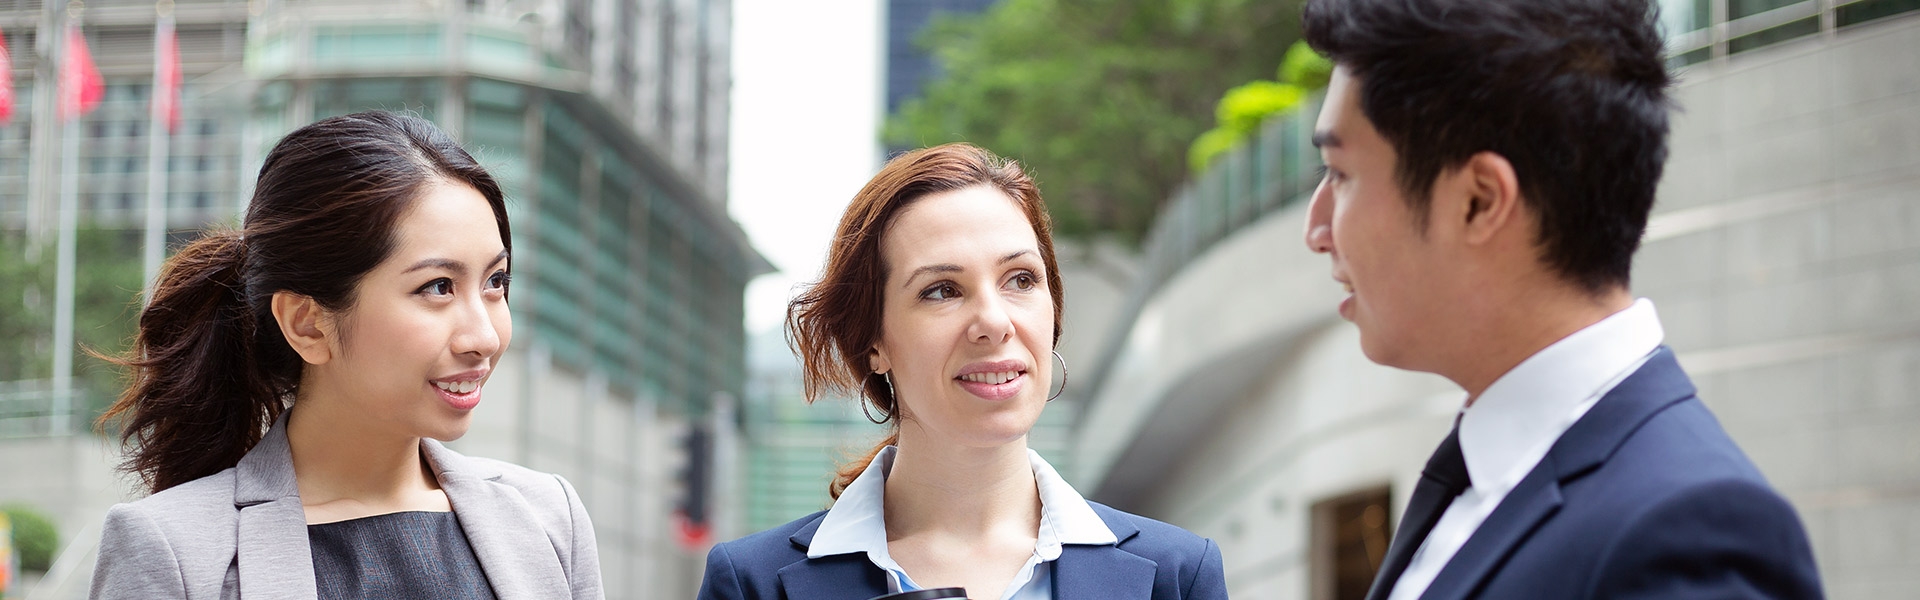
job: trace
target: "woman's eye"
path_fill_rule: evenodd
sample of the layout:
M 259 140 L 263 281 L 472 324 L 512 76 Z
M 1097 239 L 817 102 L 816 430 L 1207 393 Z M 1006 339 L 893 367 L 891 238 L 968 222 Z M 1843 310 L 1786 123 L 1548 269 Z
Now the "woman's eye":
M 957 288 L 951 284 L 941 284 L 930 288 L 921 294 L 921 299 L 932 300 L 946 300 L 951 299 L 959 295 Z
M 1011 282 L 1016 289 L 1023 291 L 1029 291 L 1033 289 L 1037 286 L 1037 280 L 1032 274 L 1023 273 L 1014 277 Z
M 511 275 L 504 271 L 497 271 L 489 278 L 488 283 L 489 289 L 505 289 L 510 283 L 511 279 Z
M 420 292 L 437 295 L 448 295 L 453 293 L 453 283 L 451 279 L 441 278 L 428 283 L 420 289 Z

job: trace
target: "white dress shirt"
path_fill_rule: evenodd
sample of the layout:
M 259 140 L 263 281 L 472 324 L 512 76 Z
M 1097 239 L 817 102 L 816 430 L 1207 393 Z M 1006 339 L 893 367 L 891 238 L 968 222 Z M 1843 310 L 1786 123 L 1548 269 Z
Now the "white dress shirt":
M 1065 544 L 1110 545 L 1117 543 L 1117 538 L 1080 495 L 1036 452 L 1029 450 L 1029 459 L 1033 469 L 1041 503 L 1040 520 L 1035 550 L 1004 592 L 992 597 L 1004 600 L 1051 600 L 1053 593 L 1050 563 L 1059 557 Z M 923 589 L 890 557 L 884 518 L 884 483 L 893 465 L 898 448 L 889 446 L 882 450 L 862 473 L 849 484 L 821 522 L 807 553 L 809 559 L 857 552 L 864 553 L 873 564 L 887 573 L 889 593 Z
M 1651 301 L 1641 298 L 1632 305 L 1537 352 L 1496 380 L 1460 415 L 1458 439 L 1472 485 L 1453 500 L 1418 549 L 1387 599 L 1413 600 L 1419 597 L 1483 522 L 1517 484 L 1534 469 L 1561 435 L 1627 376 L 1638 370 L 1662 342 L 1664 334 Z

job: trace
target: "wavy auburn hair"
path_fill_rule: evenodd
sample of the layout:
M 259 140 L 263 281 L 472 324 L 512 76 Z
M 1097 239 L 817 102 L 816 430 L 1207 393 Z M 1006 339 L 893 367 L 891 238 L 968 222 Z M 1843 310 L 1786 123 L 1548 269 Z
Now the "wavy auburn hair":
M 1062 330 L 1064 289 L 1057 269 L 1050 219 L 1036 184 L 1019 164 L 967 143 L 952 143 L 901 154 L 888 162 L 852 199 L 837 228 L 822 277 L 789 303 L 786 321 L 789 346 L 802 358 L 805 398 L 810 403 L 832 392 L 857 396 L 889 415 L 897 415 L 898 406 L 884 378 L 873 373 L 869 352 L 880 338 L 884 288 L 889 268 L 881 252 L 881 241 L 895 217 L 912 202 L 931 194 L 985 185 L 1002 192 L 1022 209 L 1036 237 L 1054 310 L 1053 343 L 1057 343 Z M 893 419 L 888 437 L 860 458 L 842 466 L 828 489 L 835 499 L 868 466 L 881 449 L 898 441 L 898 419 Z

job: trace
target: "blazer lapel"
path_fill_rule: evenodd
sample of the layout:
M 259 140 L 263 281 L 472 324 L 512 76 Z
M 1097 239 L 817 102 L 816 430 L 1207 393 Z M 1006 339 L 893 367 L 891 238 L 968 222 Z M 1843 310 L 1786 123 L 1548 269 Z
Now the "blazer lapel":
M 517 490 L 497 481 L 502 474 L 479 462 L 467 460 L 433 440 L 422 440 L 422 450 L 430 462 L 495 595 L 503 599 L 552 597 L 557 590 L 570 589 L 557 552 L 548 536 L 531 518 L 534 512 Z
M 1154 561 L 1122 550 L 1119 546 L 1138 534 L 1139 530 L 1126 515 L 1101 504 L 1087 503 L 1115 535 L 1116 543 L 1112 545 L 1090 545 L 1070 544 L 1063 546 L 1061 554 L 1053 563 L 1054 597 L 1060 600 L 1145 600 L 1151 598 L 1158 565 Z
M 1442 569 L 1421 596 L 1422 600 L 1455 599 L 1466 597 L 1532 533 L 1538 525 L 1557 512 L 1563 501 L 1551 454 L 1510 492 Z
M 1669 348 L 1662 346 L 1634 373 L 1621 382 L 1560 437 L 1539 464 L 1506 496 L 1435 578 L 1421 598 L 1434 600 L 1468 598 L 1540 525 L 1555 514 L 1563 503 L 1562 486 L 1596 469 L 1644 422 L 1664 409 L 1695 395 L 1695 390 Z
M 298 495 L 285 428 L 288 412 L 284 411 L 261 441 L 243 457 L 235 467 L 235 504 L 238 514 L 236 559 L 241 597 L 301 600 L 316 599 L 317 591 L 303 506 Z
M 776 573 L 786 598 L 793 600 L 865 600 L 888 593 L 886 573 L 871 564 L 863 554 L 850 553 L 803 560 L 784 567 Z
M 1066 545 L 1053 564 L 1055 597 L 1060 600 L 1146 600 L 1151 598 L 1157 566 L 1154 561 L 1125 551 L 1116 546 L 1094 545 Z
M 863 553 L 848 553 L 801 560 L 780 569 L 776 574 L 786 598 L 792 600 L 865 600 L 888 593 L 887 574 L 871 563 Z M 790 536 L 790 541 L 803 551 L 808 548 L 825 515 L 821 515 Z

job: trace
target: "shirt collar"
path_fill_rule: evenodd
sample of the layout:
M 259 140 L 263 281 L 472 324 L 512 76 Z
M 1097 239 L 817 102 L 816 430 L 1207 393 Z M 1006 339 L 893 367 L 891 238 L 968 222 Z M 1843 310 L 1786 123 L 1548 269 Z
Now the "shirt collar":
M 1641 297 L 1629 307 L 1576 332 L 1535 353 L 1495 381 L 1461 414 L 1459 440 L 1474 490 L 1504 494 L 1539 460 L 1536 453 L 1559 437 L 1590 405 L 1627 375 L 1661 344 L 1664 334 L 1652 302 Z
M 865 553 L 875 565 L 893 571 L 902 570 L 888 554 L 884 512 L 884 484 L 897 454 L 897 447 L 887 446 L 880 451 L 866 469 L 847 486 L 823 519 L 808 548 L 808 559 L 840 554 Z M 1029 460 L 1034 472 L 1041 503 L 1041 516 L 1035 552 L 1046 562 L 1058 558 L 1064 544 L 1104 545 L 1117 543 L 1117 538 L 1083 498 L 1037 452 L 1028 449 Z

